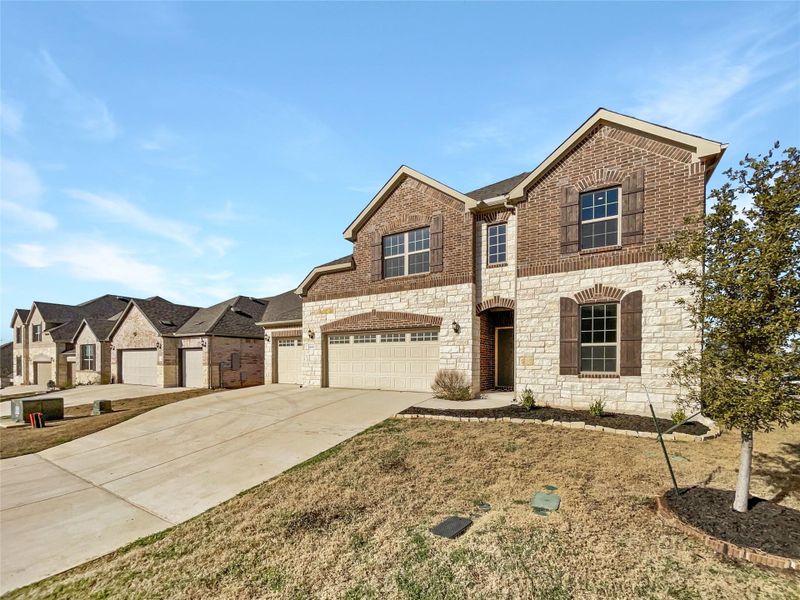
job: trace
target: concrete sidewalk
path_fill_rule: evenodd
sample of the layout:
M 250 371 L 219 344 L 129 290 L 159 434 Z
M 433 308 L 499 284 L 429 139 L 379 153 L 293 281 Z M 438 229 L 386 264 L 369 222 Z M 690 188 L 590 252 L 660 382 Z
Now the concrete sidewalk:
M 0 592 L 6 592 L 100 556 L 134 540 L 190 518 L 279 473 L 327 449 L 402 410 L 429 397 L 429 394 L 337 389 L 306 389 L 285 385 L 269 385 L 208 395 L 167 405 L 110 428 L 33 455 L 0 461 L 0 554 Z

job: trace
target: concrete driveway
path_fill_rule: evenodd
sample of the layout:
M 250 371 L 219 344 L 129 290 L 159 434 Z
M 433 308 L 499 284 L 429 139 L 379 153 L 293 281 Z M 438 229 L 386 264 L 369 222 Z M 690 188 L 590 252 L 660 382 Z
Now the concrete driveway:
M 213 394 L 170 404 L 110 428 L 36 454 L 0 461 L 0 555 L 0 594 L 105 554 L 127 543 L 190 518 L 279 473 L 327 449 L 398 412 L 429 397 L 429 394 L 337 389 L 311 389 L 285 385 L 270 385 Z
M 174 393 L 184 391 L 189 388 L 163 388 L 151 386 L 123 384 L 110 384 L 106 385 L 95 385 L 79 386 L 70 389 L 43 394 L 37 394 L 36 399 L 53 397 L 63 398 L 65 407 L 78 405 L 91 404 L 96 400 L 122 400 L 154 395 Z M 0 417 L 10 416 L 11 402 L 0 402 Z M 35 386 L 23 386 L 27 388 Z

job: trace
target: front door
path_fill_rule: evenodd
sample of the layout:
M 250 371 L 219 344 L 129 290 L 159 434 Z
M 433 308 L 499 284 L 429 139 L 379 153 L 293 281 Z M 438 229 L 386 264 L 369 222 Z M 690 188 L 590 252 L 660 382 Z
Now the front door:
M 513 338 L 513 328 L 510 327 L 496 328 L 495 360 L 496 358 L 495 378 L 495 385 L 499 388 L 509 388 L 513 387 L 513 363 L 514 359 Z

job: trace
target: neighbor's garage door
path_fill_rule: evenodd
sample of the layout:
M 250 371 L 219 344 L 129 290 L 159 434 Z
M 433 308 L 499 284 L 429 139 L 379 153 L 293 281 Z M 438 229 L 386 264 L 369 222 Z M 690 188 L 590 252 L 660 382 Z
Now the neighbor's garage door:
M 277 382 L 299 384 L 301 380 L 301 371 L 303 352 L 302 342 L 301 338 L 279 338 L 277 341 Z
M 202 349 L 182 349 L 182 387 L 197 388 L 203 387 L 203 376 Z
M 335 387 L 408 391 L 429 391 L 439 364 L 439 350 L 438 331 L 415 331 L 411 332 L 383 332 L 331 335 L 327 337 L 328 363 L 328 386 Z
M 44 385 L 49 381 L 52 380 L 52 367 L 51 362 L 34 362 L 35 384 Z
M 122 383 L 131 384 L 149 385 L 154 386 L 158 385 L 157 368 L 157 349 L 145 349 L 143 350 L 122 350 L 120 353 Z

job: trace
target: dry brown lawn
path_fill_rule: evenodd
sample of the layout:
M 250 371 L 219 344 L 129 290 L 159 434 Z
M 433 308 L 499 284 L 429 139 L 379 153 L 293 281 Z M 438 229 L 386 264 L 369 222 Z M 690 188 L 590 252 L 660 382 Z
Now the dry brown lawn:
M 56 421 L 48 421 L 44 429 L 33 429 L 27 426 L 0 429 L 0 458 L 4 459 L 40 451 L 104 429 L 163 405 L 219 391 L 206 389 L 193 389 L 175 393 L 146 396 L 132 399 L 111 401 L 113 412 L 91 417 L 92 404 L 65 408 L 65 419 Z
M 529 425 L 392 419 L 182 525 L 139 541 L 115 553 L 9 595 L 14 598 L 421 598 L 442 599 L 481 598 L 559 598 L 794 599 L 800 598 L 800 581 L 794 575 L 725 560 L 661 521 L 654 511 L 653 497 L 667 489 L 668 476 L 656 441 L 594 432 Z M 800 426 L 757 437 L 753 493 L 800 509 Z M 729 433 L 706 443 L 669 443 L 669 450 L 685 459 L 674 464 L 680 483 L 732 487 L 737 463 L 737 436 Z M 427 530 L 448 514 L 470 515 L 483 500 L 493 507 L 455 542 L 434 538 Z M 557 486 L 563 508 L 546 518 L 535 516 L 527 504 L 532 494 L 548 484 Z

